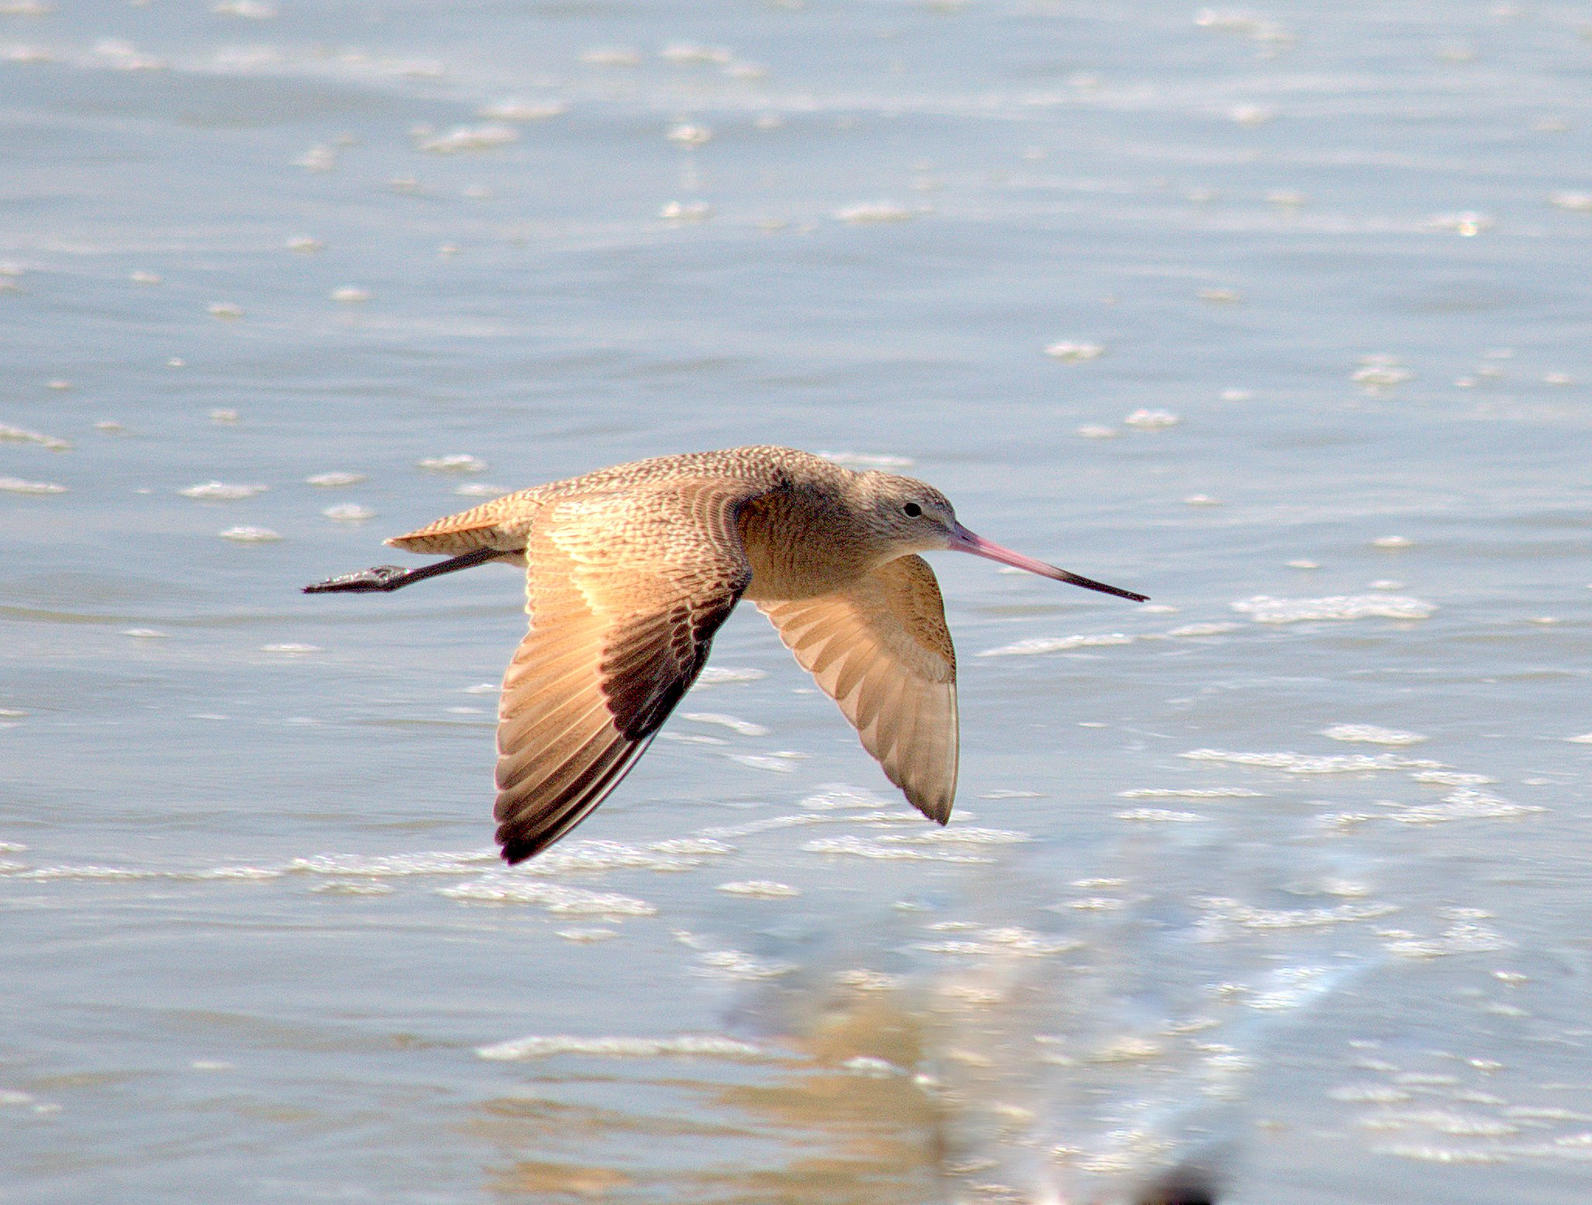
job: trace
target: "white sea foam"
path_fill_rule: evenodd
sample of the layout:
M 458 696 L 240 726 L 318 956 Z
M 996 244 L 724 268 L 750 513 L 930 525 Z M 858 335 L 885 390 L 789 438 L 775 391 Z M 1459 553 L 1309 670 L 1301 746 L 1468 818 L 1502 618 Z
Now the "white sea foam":
M 417 462 L 417 467 L 429 472 L 448 473 L 479 473 L 485 471 L 488 467 L 485 461 L 471 454 L 465 453 L 458 453 L 425 458 Z
M 1468 820 L 1491 819 L 1518 819 L 1526 816 L 1546 812 L 1546 808 L 1540 806 L 1519 804 L 1474 787 L 1464 786 L 1444 796 L 1439 803 L 1408 806 L 1395 804 L 1396 810 L 1390 813 L 1390 818 L 1398 822 L 1413 825 L 1426 825 Z
M 588 927 L 557 930 L 557 936 L 564 940 L 579 944 L 594 944 L 616 938 L 621 935 L 619 930 L 608 928 L 591 926 Z
M 849 835 L 839 837 L 818 839 L 805 843 L 802 847 L 804 851 L 827 855 L 837 855 L 889 861 L 936 861 L 975 864 L 987 864 L 995 859 L 949 849 L 910 847 Z
M 282 539 L 281 535 L 274 530 L 258 526 L 240 525 L 223 530 L 219 534 L 221 538 L 242 543 L 254 543 L 273 542 Z
M 259 881 L 277 878 L 283 874 L 282 869 L 250 866 L 222 866 L 184 870 L 163 870 L 97 865 L 61 865 L 37 867 L 27 867 L 11 862 L 8 867 L 19 867 L 10 873 L 10 877 L 39 881 L 62 880 L 138 881 L 149 880 L 200 881 L 224 880 Z
M 1054 359 L 1075 363 L 1097 359 L 1106 351 L 1102 344 L 1090 341 L 1064 340 L 1051 343 L 1045 347 L 1044 354 Z
M 1423 784 L 1447 786 L 1480 786 L 1497 782 L 1493 777 L 1483 774 L 1442 769 L 1427 769 L 1416 771 L 1410 775 L 1412 780 Z
M 680 146 L 692 148 L 704 145 L 712 139 L 713 133 L 710 128 L 699 123 L 681 122 L 671 125 L 666 131 L 665 136 L 667 140 Z
M 559 844 L 521 867 L 518 874 L 548 877 L 570 873 L 594 873 L 618 870 L 648 870 L 658 872 L 677 872 L 689 870 L 701 865 L 706 858 L 734 852 L 733 847 L 720 842 L 685 840 L 658 843 L 644 847 L 603 840 L 579 840 Z
M 462 901 L 507 904 L 532 904 L 558 915 L 585 915 L 627 917 L 646 917 L 656 915 L 659 909 L 646 901 L 614 893 L 601 893 L 564 885 L 532 881 L 524 877 L 505 873 L 486 876 L 476 881 L 438 890 L 441 895 Z
M 1114 813 L 1116 819 L 1133 822 L 1146 823 L 1186 823 L 1203 821 L 1207 818 L 1196 813 L 1154 808 L 1135 808 Z
M 721 713 L 697 712 L 684 712 L 678 714 L 680 719 L 696 723 L 718 726 L 726 728 L 741 736 L 760 737 L 769 735 L 770 730 L 762 725 L 733 716 Z
M 344 895 L 384 895 L 393 894 L 395 889 L 390 883 L 377 881 L 358 879 L 329 879 L 312 886 L 311 891 L 318 893 Z
M 702 201 L 670 201 L 660 208 L 659 217 L 667 221 L 682 222 L 696 222 L 705 221 L 713 216 L 712 206 Z
M 1440 763 L 1424 759 L 1412 759 L 1393 754 L 1308 755 L 1294 752 L 1241 752 L 1202 748 L 1180 753 L 1180 757 L 1192 760 L 1217 762 L 1280 770 L 1288 773 L 1307 774 L 1357 773 L 1392 770 L 1440 768 Z
M 1336 741 L 1368 743 L 1395 746 L 1405 746 L 1422 742 L 1429 738 L 1420 734 L 1399 730 L 1389 729 L 1367 724 L 1345 724 L 1336 724 L 1324 730 L 1321 734 Z
M 489 149 L 515 142 L 520 138 L 519 131 L 505 122 L 487 122 L 475 125 L 459 125 L 441 134 L 429 134 L 418 138 L 416 145 L 419 150 L 439 154 L 452 154 Z
M 39 496 L 59 494 L 68 492 L 68 487 L 57 483 L 24 479 L 12 476 L 0 476 L 0 492 Z
M 339 488 L 362 483 L 368 479 L 365 474 L 353 472 L 327 472 L 313 475 L 305 479 L 307 484 L 320 488 Z
M 355 523 L 367 521 L 377 515 L 374 510 L 364 505 L 348 503 L 336 505 L 323 509 L 322 514 L 327 518 L 337 522 L 346 522 Z
M 901 222 L 909 220 L 921 211 L 888 201 L 877 202 L 858 203 L 845 206 L 835 211 L 833 215 L 839 221 L 855 224 L 871 224 Z
M 689 837 L 675 838 L 650 844 L 648 848 L 661 853 L 691 856 L 717 857 L 737 853 L 736 847 L 704 835 L 698 835 Z
M 72 445 L 71 441 L 23 428 L 0 423 L 0 443 L 11 442 L 36 444 L 52 451 L 63 451 L 71 449 Z
M 732 949 L 714 949 L 701 952 L 697 958 L 697 965 L 700 970 L 715 977 L 746 981 L 758 981 L 783 977 L 798 969 L 797 964 L 778 960 L 760 959 L 743 951 Z
M 1496 931 L 1474 919 L 1461 919 L 1453 922 L 1435 937 L 1423 937 L 1405 930 L 1386 930 L 1380 933 L 1389 952 L 1404 958 L 1425 960 L 1460 954 L 1496 952 L 1510 948 L 1512 944 Z
M 1151 409 L 1141 408 L 1133 411 L 1124 417 L 1123 424 L 1143 430 L 1161 430 L 1177 425 L 1182 421 L 1179 415 L 1163 409 Z
M 696 681 L 697 686 L 748 682 L 760 680 L 768 676 L 766 671 L 749 667 L 726 667 L 708 666 L 702 672 Z
M 1224 936 L 1228 927 L 1263 931 L 1329 927 L 1341 924 L 1382 918 L 1399 910 L 1395 905 L 1380 902 L 1346 903 L 1331 906 L 1295 909 L 1272 909 L 1256 907 L 1228 897 L 1203 897 L 1193 901 L 1203 914 L 1200 926 L 1202 940 L 1216 940 Z
M 478 873 L 483 863 L 492 865 L 496 860 L 495 853 L 487 850 L 466 851 L 435 851 L 393 855 L 324 854 L 292 859 L 286 866 L 287 872 L 345 877 L 357 876 L 378 878 L 444 874 L 452 875 Z
M 952 825 L 944 828 L 930 827 L 907 833 L 895 834 L 881 838 L 880 842 L 907 845 L 944 845 L 948 844 L 997 845 L 1026 843 L 1036 839 L 1030 834 L 1015 830 Z M 918 817 L 906 812 L 907 818 L 915 823 Z
M 1014 954 L 1033 957 L 1052 956 L 1078 949 L 1082 943 L 1074 939 L 1059 939 L 1021 927 L 1007 926 L 971 929 L 965 937 L 917 943 L 914 948 L 925 952 L 961 956 L 988 956 L 1000 954 Z
M 1340 975 L 1329 968 L 1314 966 L 1294 966 L 1281 968 L 1267 975 L 1262 986 L 1247 996 L 1245 1003 L 1252 1008 L 1265 1011 L 1289 1011 L 1297 1009 L 1328 992 Z
M 797 762 L 809 755 L 793 751 L 781 751 L 768 754 L 726 753 L 729 760 L 749 768 L 776 773 L 793 773 L 797 768 Z
M 1120 633 L 1108 633 L 1054 637 L 1031 638 L 980 652 L 976 655 L 982 657 L 1040 655 L 1078 649 L 1120 646 L 1134 643 L 1136 637 Z
M 713 839 L 731 837 L 743 837 L 788 828 L 853 821 L 856 817 L 849 815 L 829 815 L 817 813 L 806 813 L 777 816 L 736 825 L 711 827 L 700 831 L 703 837 Z
M 1225 634 L 1242 628 L 1241 624 L 1230 622 L 1207 622 L 1184 625 L 1170 630 L 1165 634 L 1170 637 L 1184 638 L 1205 637 Z
M 685 41 L 674 41 L 665 45 L 658 53 L 659 57 L 677 66 L 700 66 L 705 65 L 728 66 L 734 57 L 728 47 Z
M 737 1060 L 767 1060 L 780 1056 L 750 1043 L 720 1035 L 688 1034 L 668 1038 L 614 1037 L 582 1037 L 567 1035 L 530 1036 L 478 1048 L 476 1054 L 483 1059 L 505 1061 L 527 1060 L 572 1055 L 633 1059 L 651 1059 L 666 1056 L 715 1058 Z
M 742 880 L 722 883 L 717 886 L 717 890 L 727 894 L 760 899 L 775 899 L 796 897 L 801 894 L 800 889 L 780 882 L 767 880 Z
M 1187 799 L 1262 798 L 1264 793 L 1253 789 L 1232 787 L 1234 788 L 1193 788 L 1189 789 L 1167 788 L 1137 788 L 1117 792 L 1118 798 L 1133 799 L 1176 798 Z
M 1278 624 L 1321 620 L 1344 621 L 1374 618 L 1413 620 L 1429 618 L 1436 610 L 1434 605 L 1412 597 L 1393 595 L 1345 595 L 1310 598 L 1279 598 L 1262 595 L 1231 603 L 1233 609 L 1249 616 L 1256 622 Z
M 868 790 L 840 784 L 822 786 L 819 791 L 802 799 L 799 804 L 802 808 L 814 810 L 859 809 L 879 810 L 893 806 L 892 802 Z
M 540 121 L 563 115 L 569 111 L 569 105 L 561 100 L 545 100 L 530 102 L 514 99 L 507 99 L 483 105 L 479 111 L 481 117 L 497 121 L 524 122 Z

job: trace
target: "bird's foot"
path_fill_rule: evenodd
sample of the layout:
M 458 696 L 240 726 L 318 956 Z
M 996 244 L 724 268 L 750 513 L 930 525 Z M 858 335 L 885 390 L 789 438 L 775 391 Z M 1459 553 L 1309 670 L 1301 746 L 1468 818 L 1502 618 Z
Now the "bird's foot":
M 336 592 L 384 592 L 396 589 L 410 577 L 412 570 L 396 565 L 380 565 L 330 578 L 304 587 L 304 593 Z

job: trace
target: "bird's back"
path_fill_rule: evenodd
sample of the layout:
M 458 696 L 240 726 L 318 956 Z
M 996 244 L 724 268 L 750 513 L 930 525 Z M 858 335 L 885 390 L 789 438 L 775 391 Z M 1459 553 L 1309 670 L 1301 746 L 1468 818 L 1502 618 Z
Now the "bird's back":
M 386 541 L 389 545 L 420 553 L 461 554 L 487 545 L 511 553 L 522 552 L 530 527 L 545 508 L 558 502 L 582 496 L 634 495 L 634 506 L 644 511 L 648 496 L 710 482 L 723 490 L 753 498 L 795 485 L 833 489 L 849 471 L 807 452 L 775 446 L 762 445 L 658 457 L 613 466 L 505 495 Z

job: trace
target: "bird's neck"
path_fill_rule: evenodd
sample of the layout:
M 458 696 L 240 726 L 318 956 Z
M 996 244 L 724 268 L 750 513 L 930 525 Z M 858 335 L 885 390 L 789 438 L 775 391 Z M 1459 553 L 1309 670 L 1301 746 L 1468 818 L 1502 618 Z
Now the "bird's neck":
M 875 568 L 889 554 L 832 491 L 797 488 L 752 501 L 743 510 L 739 520 L 741 535 L 754 576 L 744 596 L 751 601 L 772 601 L 812 597 L 844 589 Z

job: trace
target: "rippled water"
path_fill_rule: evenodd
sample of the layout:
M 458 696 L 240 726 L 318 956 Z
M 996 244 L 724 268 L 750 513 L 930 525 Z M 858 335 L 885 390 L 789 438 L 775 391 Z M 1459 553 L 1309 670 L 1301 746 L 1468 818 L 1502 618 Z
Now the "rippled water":
M 8 1200 L 1116 1201 L 1185 1166 L 1234 1201 L 1581 1201 L 1592 1151 L 1588 912 L 1592 282 L 1592 25 L 1576 5 L 1299 4 L 1252 10 L 1019 2 L 730 5 L 83 4 L 0 4 L 0 620 L 1 1196 Z M 386 597 L 302 597 L 300 584 L 388 558 L 379 540 L 496 493 L 646 454 L 772 441 L 903 468 L 943 487 L 978 532 L 1155 599 L 1141 608 L 948 555 L 936 559 L 961 657 L 962 795 L 944 831 L 905 806 L 755 613 L 731 617 L 707 674 L 636 771 L 572 840 L 510 872 L 489 848 L 494 685 L 523 624 L 517 575 L 491 567 Z

